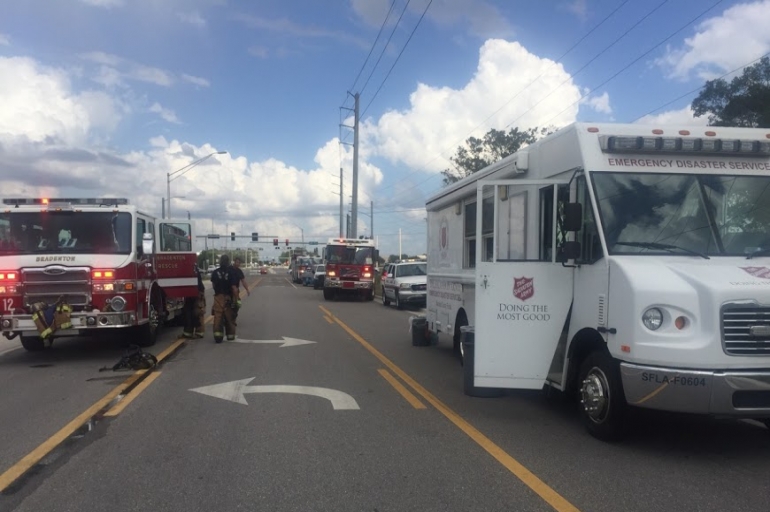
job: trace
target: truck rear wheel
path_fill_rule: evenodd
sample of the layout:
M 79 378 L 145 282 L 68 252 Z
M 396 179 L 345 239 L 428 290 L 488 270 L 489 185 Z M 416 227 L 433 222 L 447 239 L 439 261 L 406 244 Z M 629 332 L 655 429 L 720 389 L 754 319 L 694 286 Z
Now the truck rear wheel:
M 34 352 L 41 351 L 45 349 L 45 341 L 38 336 L 28 336 L 20 335 L 22 345 L 27 351 Z
M 584 424 L 589 433 L 598 439 L 605 441 L 618 441 L 624 433 L 624 422 L 627 405 L 624 397 L 618 364 L 611 357 L 607 352 L 600 350 L 589 354 L 581 365 L 579 376 L 579 387 L 580 413 Z

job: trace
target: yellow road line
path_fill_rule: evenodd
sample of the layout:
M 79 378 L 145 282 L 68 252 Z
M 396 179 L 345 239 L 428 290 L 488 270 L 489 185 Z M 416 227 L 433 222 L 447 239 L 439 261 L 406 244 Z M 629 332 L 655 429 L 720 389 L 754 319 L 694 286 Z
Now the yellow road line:
M 325 315 L 323 317 L 329 324 L 333 324 L 334 322 L 329 316 Z
M 103 415 L 106 417 L 114 417 L 118 415 L 140 394 L 156 379 L 161 375 L 161 371 L 154 371 L 143 380 L 126 396 Z
M 74 433 L 78 429 L 124 391 L 133 385 L 146 374 L 147 370 L 139 370 L 71 421 L 65 426 L 2 474 L 0 478 L 0 492 L 2 492 L 15 481 Z
M 181 345 L 188 341 L 184 338 L 179 338 L 172 343 L 172 344 L 159 354 L 156 357 L 159 363 L 166 359 L 170 355 Z
M 506 452 L 442 402 L 414 380 L 396 365 L 338 318 L 330 313 L 325 307 L 319 305 L 319 308 L 333 318 L 337 324 L 412 388 L 419 395 L 434 407 L 493 457 L 501 464 L 558 512 L 580 512 L 577 508 Z
M 386 369 L 379 369 L 378 371 L 383 378 L 392 385 L 394 389 L 398 392 L 416 409 L 426 409 L 425 405 L 405 387 L 391 374 Z

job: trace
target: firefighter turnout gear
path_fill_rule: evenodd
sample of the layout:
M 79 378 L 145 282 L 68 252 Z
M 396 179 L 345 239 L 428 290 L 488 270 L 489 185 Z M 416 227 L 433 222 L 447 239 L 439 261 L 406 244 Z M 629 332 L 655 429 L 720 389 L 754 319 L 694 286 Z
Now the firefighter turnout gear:
M 238 304 L 237 291 L 238 282 L 236 273 L 230 265 L 229 256 L 223 255 L 220 259 L 220 267 L 211 273 L 211 280 L 214 291 L 214 302 L 212 308 L 212 313 L 214 316 L 213 328 L 214 332 L 214 338 L 216 343 L 221 343 L 226 333 L 228 340 L 234 340 L 236 335 L 233 311 L 233 303 Z
M 201 338 L 204 336 L 205 326 L 204 320 L 206 304 L 205 301 L 205 289 L 199 269 L 196 267 L 196 273 L 198 281 L 198 297 L 185 297 L 184 316 L 184 324 L 183 337 L 188 338 Z
M 72 309 L 70 305 L 65 302 L 62 297 L 53 305 L 49 305 L 44 302 L 39 302 L 32 305 L 32 317 L 41 339 L 48 340 L 57 330 L 72 329 L 71 318 Z

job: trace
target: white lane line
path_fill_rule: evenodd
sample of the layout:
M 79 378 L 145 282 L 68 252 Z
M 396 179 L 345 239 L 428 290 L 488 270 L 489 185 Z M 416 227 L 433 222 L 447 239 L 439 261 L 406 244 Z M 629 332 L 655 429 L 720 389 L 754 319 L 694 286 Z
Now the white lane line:
M 296 289 L 297 287 L 287 278 L 284 279 L 292 286 L 292 287 Z

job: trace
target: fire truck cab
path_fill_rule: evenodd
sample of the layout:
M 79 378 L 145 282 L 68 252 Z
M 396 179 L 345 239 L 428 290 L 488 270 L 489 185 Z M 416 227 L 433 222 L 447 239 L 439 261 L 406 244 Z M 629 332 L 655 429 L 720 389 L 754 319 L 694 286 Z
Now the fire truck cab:
M 197 296 L 197 257 L 192 247 L 192 226 L 190 220 L 162 220 L 140 211 L 123 198 L 94 198 L 34 199 L 3 199 L 0 209 L 0 330 L 7 339 L 19 337 L 26 350 L 35 351 L 49 346 L 55 337 L 80 335 L 98 332 L 130 332 L 132 343 L 147 346 L 154 344 L 161 325 L 182 314 L 184 298 Z M 43 332 L 40 326 L 41 317 L 50 326 L 52 307 L 66 303 L 70 312 L 67 324 L 52 332 Z
M 374 242 L 369 239 L 356 239 L 334 238 L 328 240 L 324 253 L 325 267 L 325 275 L 323 292 L 325 300 L 333 300 L 340 294 L 358 294 L 366 300 L 371 301 L 374 297 L 374 266 L 377 256 Z

